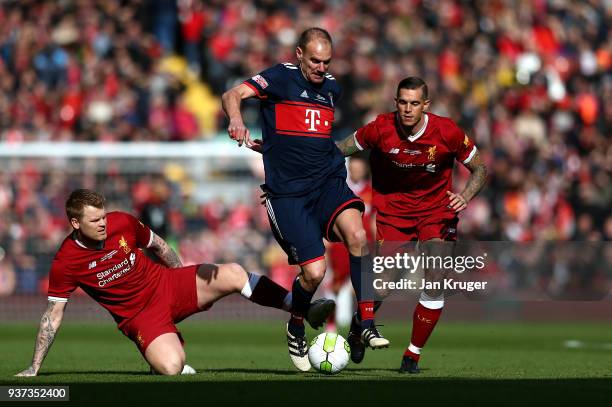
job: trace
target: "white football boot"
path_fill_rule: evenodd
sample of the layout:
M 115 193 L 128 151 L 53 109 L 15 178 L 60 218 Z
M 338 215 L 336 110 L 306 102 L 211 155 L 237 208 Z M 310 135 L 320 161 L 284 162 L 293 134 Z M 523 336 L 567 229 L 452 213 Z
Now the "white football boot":
M 390 341 L 385 338 L 380 334 L 375 325 L 373 325 L 369 328 L 367 328 L 362 331 L 361 336 L 364 344 L 372 349 L 385 348 L 389 347 Z
M 287 323 L 286 333 L 287 337 L 287 341 L 289 353 L 290 358 L 294 365 L 299 371 L 306 372 L 311 369 L 311 365 L 308 356 L 308 345 L 305 336 L 295 336 L 290 333 L 288 329 L 288 325 Z

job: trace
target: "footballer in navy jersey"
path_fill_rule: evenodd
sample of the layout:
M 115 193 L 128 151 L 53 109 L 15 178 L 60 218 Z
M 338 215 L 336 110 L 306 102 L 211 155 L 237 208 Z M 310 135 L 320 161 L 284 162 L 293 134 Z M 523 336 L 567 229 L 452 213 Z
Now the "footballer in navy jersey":
M 307 353 L 308 348 L 302 318 L 308 311 L 308 305 L 326 271 L 323 238 L 329 241 L 342 241 L 348 249 L 351 279 L 358 300 L 362 331 L 358 341 L 373 348 L 387 347 L 390 343 L 377 331 L 374 321 L 372 284 L 368 281 L 371 270 L 371 258 L 368 252 L 366 235 L 361 217 L 366 205 L 350 189 L 345 181 L 347 176 L 344 157 L 331 138 L 335 104 L 340 96 L 340 89 L 334 77 L 327 72 L 332 58 L 332 41 L 328 32 L 319 28 L 309 28 L 301 34 L 296 49 L 297 64 L 281 63 L 263 71 L 223 94 L 223 108 L 229 120 L 228 133 L 232 139 L 263 154 L 265 177 L 266 206 L 272 231 L 276 239 L 288 256 L 289 264 L 297 264 L 302 268 L 292 287 L 293 314 L 287 326 L 287 338 L 291 360 L 299 370 L 306 371 L 311 368 Z M 263 141 L 251 141 L 249 131 L 244 124 L 240 110 L 241 100 L 253 97 L 260 98 L 263 127 Z
M 265 170 L 266 191 L 272 196 L 296 196 L 303 195 L 319 187 L 331 176 L 346 178 L 345 159 L 332 140 L 332 124 L 334 120 L 334 103 L 339 99 L 340 89 L 335 79 L 328 73 L 321 84 L 315 84 L 305 79 L 299 68 L 291 63 L 282 63 L 265 70 L 243 83 L 253 90 L 261 102 L 263 146 L 262 150 Z

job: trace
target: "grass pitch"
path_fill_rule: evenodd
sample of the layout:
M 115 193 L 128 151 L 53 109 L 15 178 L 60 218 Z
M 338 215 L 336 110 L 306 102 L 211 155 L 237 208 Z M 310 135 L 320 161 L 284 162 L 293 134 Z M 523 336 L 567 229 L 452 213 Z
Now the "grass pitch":
M 64 323 L 38 378 L 17 378 L 12 376 L 30 365 L 37 324 L 0 324 L 0 385 L 70 385 L 70 405 L 172 405 L 187 404 L 260 405 L 264 404 L 315 405 L 319 403 L 368 403 L 375 406 L 390 401 L 406 404 L 415 402 L 439 404 L 449 402 L 461 405 L 510 405 L 542 403 L 560 405 L 608 405 L 612 391 L 612 324 L 562 323 L 549 324 L 487 323 L 447 323 L 442 320 L 427 346 L 420 362 L 421 375 L 401 375 L 397 373 L 403 351 L 409 340 L 409 325 L 396 323 L 385 325 L 381 330 L 393 343 L 390 349 L 368 351 L 362 365 L 351 365 L 337 376 L 325 376 L 315 373 L 302 374 L 294 371 L 287 354 L 283 322 L 188 322 L 180 325 L 186 344 L 187 362 L 198 371 L 198 375 L 173 377 L 150 376 L 148 367 L 133 344 L 112 325 L 74 324 Z M 306 332 L 311 339 L 316 334 L 311 330 Z

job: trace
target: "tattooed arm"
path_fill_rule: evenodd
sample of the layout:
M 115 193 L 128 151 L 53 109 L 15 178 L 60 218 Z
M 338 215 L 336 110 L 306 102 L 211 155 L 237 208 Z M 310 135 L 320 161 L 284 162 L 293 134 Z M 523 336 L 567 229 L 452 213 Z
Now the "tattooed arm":
M 41 319 L 39 330 L 36 341 L 34 353 L 31 366 L 25 370 L 17 374 L 16 376 L 36 376 L 55 338 L 55 336 L 62 322 L 66 302 L 61 302 L 49 301 L 48 306 Z
M 340 150 L 344 156 L 349 156 L 361 150 L 357 146 L 355 140 L 355 133 L 351 133 L 351 134 L 342 140 L 335 143 Z
M 465 165 L 471 173 L 465 188 L 461 193 L 457 194 L 447 191 L 450 200 L 450 204 L 449 206 L 457 212 L 461 211 L 467 207 L 467 203 L 481 190 L 485 183 L 487 178 L 487 169 L 478 152 L 476 153 L 469 162 Z
M 153 234 L 153 241 L 149 247 L 167 267 L 174 268 L 183 267 L 182 263 L 179 257 L 175 251 L 168 245 L 166 241 L 156 234 L 152 232 Z

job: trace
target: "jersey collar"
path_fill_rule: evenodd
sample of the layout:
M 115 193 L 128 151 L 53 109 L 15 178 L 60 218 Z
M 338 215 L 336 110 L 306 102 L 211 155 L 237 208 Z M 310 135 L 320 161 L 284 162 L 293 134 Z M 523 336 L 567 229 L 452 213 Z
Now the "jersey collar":
M 398 126 L 402 134 L 402 136 L 411 142 L 415 141 L 423 135 L 427 127 L 428 123 L 428 114 L 424 112 L 424 121 L 423 125 L 420 130 L 416 133 L 412 135 L 406 135 L 405 131 L 399 120 L 399 119 L 396 115 L 397 123 L 398 121 Z
M 93 250 L 100 250 L 104 248 L 104 242 L 106 241 L 101 241 L 99 245 L 93 249 L 88 247 L 78 239 L 78 234 L 76 233 L 76 229 L 75 231 L 73 231 L 72 237 L 75 243 L 80 247 L 84 249 Z

